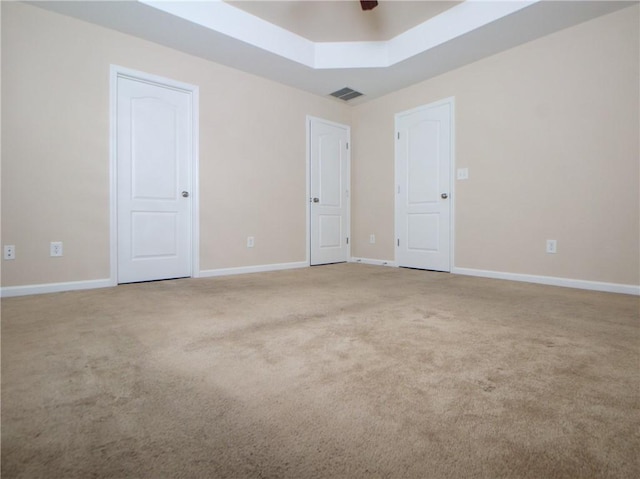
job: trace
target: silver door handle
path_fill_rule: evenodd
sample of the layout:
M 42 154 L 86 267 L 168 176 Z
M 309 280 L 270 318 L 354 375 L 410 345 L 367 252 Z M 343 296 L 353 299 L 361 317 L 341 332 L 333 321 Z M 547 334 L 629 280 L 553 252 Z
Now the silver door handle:
M 446 199 L 448 198 L 448 194 L 446 193 L 442 193 L 441 196 L 442 199 Z
M 315 197 L 314 197 L 312 201 L 315 203 L 318 203 L 319 202 L 319 198 Z
M 189 192 L 185 191 L 181 191 L 183 192 L 181 193 L 182 197 L 186 198 L 189 197 Z

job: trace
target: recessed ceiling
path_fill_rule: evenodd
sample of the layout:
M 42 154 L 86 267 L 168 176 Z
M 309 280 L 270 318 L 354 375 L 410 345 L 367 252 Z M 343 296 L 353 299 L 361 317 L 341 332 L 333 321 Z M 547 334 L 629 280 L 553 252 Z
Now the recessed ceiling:
M 353 42 L 332 40 L 328 42 L 310 40 L 311 35 L 300 35 L 219 0 L 177 1 L 133 0 L 119 1 L 33 1 L 27 2 L 43 8 L 116 30 L 221 64 L 329 98 L 331 93 L 347 86 L 364 94 L 348 103 L 356 105 L 557 31 L 638 3 L 638 1 L 593 0 L 557 1 L 486 1 L 470 0 L 452 3 L 451 7 L 387 40 Z M 393 7 L 395 2 L 382 2 L 377 8 Z M 349 0 L 359 7 L 359 1 Z M 359 11 L 362 16 L 372 13 Z
M 226 1 L 231 5 L 315 42 L 376 41 L 388 40 L 462 2 L 456 1 L 422 1 L 380 0 L 377 7 L 369 11 L 362 11 L 359 0 L 321 1 L 312 0 L 306 1 Z

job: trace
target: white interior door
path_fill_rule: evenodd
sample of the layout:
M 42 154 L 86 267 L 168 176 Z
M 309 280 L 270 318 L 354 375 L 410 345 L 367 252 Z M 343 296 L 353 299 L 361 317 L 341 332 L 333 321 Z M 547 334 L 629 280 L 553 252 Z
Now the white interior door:
M 396 115 L 396 261 L 399 266 L 441 271 L 450 271 L 451 180 L 450 175 L 452 156 L 452 102 L 447 100 Z
M 316 265 L 343 262 L 347 261 L 349 252 L 349 127 L 332 123 L 317 119 L 310 119 L 310 235 L 310 265 Z
M 192 276 L 191 213 L 192 103 L 189 92 L 120 76 L 117 80 L 116 127 L 117 159 L 117 281 L 122 283 Z

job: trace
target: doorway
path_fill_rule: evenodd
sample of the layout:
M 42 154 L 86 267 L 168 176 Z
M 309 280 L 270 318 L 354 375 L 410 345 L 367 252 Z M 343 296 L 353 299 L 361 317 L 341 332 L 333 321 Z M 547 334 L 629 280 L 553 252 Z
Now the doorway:
M 396 185 L 395 218 L 396 244 L 396 261 L 399 266 L 430 270 L 449 272 L 451 268 L 452 210 L 452 195 L 451 170 L 453 163 L 453 114 L 454 102 L 452 98 L 397 114 L 395 119 L 396 129 L 395 170 Z
M 198 91 L 197 87 L 113 66 L 111 75 L 112 179 L 111 203 L 112 213 L 112 282 L 123 283 L 197 276 L 198 233 L 197 208 L 197 103 Z
M 350 127 L 316 118 L 308 118 L 309 184 L 309 251 L 310 265 L 317 265 L 344 262 L 348 260 L 350 252 L 349 238 L 350 234 L 350 154 L 349 146 L 350 140 Z

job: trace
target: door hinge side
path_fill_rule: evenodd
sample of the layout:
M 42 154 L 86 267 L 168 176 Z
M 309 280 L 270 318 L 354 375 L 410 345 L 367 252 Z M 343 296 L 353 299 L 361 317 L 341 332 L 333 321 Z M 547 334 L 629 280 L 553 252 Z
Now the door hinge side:
M 349 142 L 346 142 L 346 149 L 349 150 Z
M 346 239 L 346 243 L 348 246 L 349 242 L 349 237 L 347 237 Z
M 399 237 L 397 240 L 397 245 L 399 248 L 400 242 Z
M 397 132 L 397 138 L 399 141 L 400 137 L 400 132 Z

